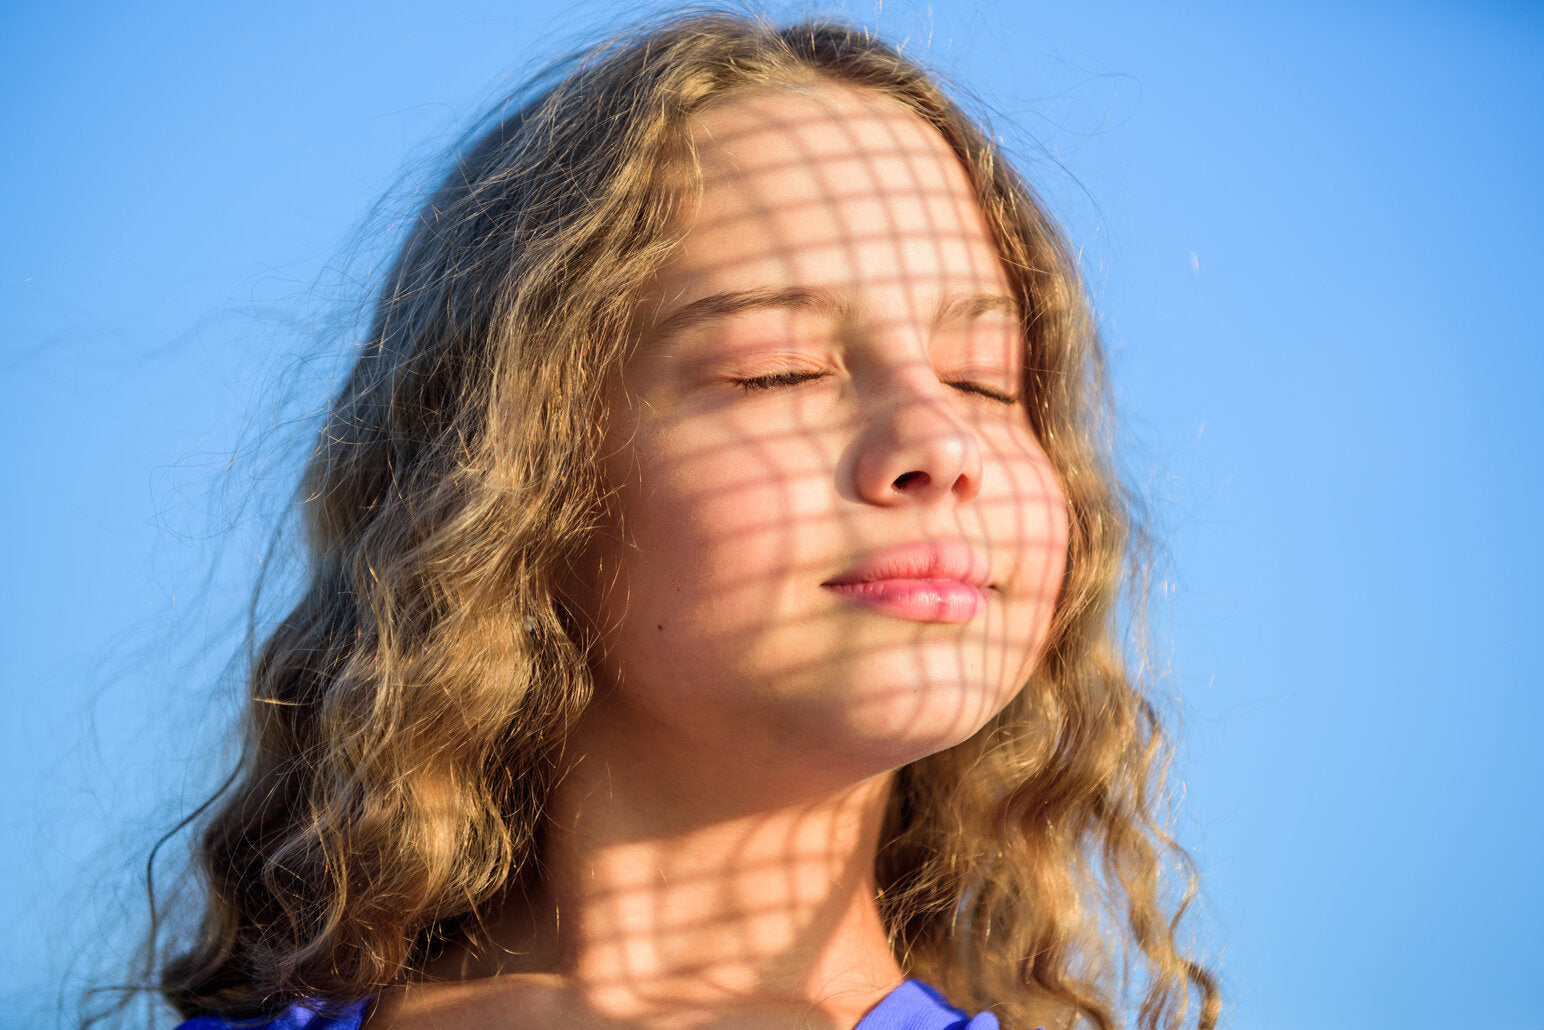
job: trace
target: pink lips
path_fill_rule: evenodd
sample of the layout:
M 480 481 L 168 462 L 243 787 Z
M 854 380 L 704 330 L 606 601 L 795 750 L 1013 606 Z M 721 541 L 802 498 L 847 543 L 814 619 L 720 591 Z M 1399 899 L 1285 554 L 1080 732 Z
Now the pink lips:
M 822 585 L 852 602 L 903 619 L 922 622 L 963 623 L 976 616 L 985 607 L 988 571 L 985 561 L 967 545 L 959 541 L 939 541 L 904 545 L 888 549 L 865 560 Z

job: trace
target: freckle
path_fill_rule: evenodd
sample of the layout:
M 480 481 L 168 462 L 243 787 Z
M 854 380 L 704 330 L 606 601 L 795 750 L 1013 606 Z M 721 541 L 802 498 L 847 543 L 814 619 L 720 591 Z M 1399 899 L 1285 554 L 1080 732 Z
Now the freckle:
M 657 630 L 659 631 L 663 631 L 663 624 L 657 624 Z

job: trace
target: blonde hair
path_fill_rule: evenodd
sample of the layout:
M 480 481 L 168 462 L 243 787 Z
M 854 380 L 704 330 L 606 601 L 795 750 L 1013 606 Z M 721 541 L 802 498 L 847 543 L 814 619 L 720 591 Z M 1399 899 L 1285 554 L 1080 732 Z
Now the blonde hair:
M 1101 352 L 1074 263 L 1054 224 L 993 144 L 924 71 L 863 31 L 819 21 L 782 29 L 719 12 L 673 20 L 584 54 L 493 120 L 424 206 L 384 281 L 363 348 L 332 407 L 304 476 L 300 502 L 310 551 L 306 592 L 261 649 L 251 673 L 244 763 L 207 818 L 196 854 L 206 900 L 199 937 L 163 966 L 161 992 L 182 1014 L 257 1015 L 301 996 L 348 1002 L 410 974 L 433 945 L 536 871 L 542 813 L 568 730 L 591 696 L 590 638 L 563 595 L 605 508 L 598 458 L 603 393 L 625 356 L 634 301 L 678 239 L 696 184 L 690 123 L 707 105 L 746 88 L 834 81 L 901 102 L 946 138 L 971 176 L 1025 313 L 1030 418 L 1066 489 L 1071 523 L 1065 582 L 1044 658 L 1017 699 L 970 741 L 900 771 L 877 861 L 881 908 L 902 966 L 966 1007 L 994 1009 L 1008 1027 L 1079 1018 L 1105 1030 L 1119 1024 L 1129 966 L 1137 964 L 1142 1028 L 1180 1026 L 1199 993 L 1198 1026 L 1215 1026 L 1219 1004 L 1210 977 L 1175 941 L 1189 887 L 1176 899 L 1165 867 L 1185 858 L 1165 833 L 1159 811 L 1166 751 L 1159 720 L 1123 656 L 1116 609 L 1132 544 L 1129 510 L 1112 468 Z

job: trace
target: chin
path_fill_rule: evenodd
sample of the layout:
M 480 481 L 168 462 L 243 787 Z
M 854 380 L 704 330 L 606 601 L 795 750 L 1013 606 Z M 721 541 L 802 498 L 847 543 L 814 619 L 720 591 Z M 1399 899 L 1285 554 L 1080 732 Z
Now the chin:
M 862 690 L 833 698 L 831 704 L 804 710 L 789 737 L 802 741 L 806 749 L 817 741 L 815 749 L 850 769 L 849 775 L 859 778 L 888 772 L 960 744 L 979 732 L 1017 694 L 1017 689 L 983 684 L 979 679 L 956 676 L 920 676 L 915 662 L 903 677 L 869 674 Z

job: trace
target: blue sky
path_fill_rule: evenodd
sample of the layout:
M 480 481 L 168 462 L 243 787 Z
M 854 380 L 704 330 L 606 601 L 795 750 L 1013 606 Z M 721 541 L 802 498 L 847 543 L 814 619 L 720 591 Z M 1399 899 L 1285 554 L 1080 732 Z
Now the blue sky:
M 1534 659 L 1544 565 L 1539 539 L 1544 235 L 1544 10 L 1520 3 L 913 4 L 845 7 L 972 87 L 1078 244 L 1114 361 L 1133 478 L 1147 490 L 1165 541 L 1157 619 L 1180 722 L 1186 807 L 1178 829 L 1205 872 L 1202 939 L 1219 959 L 1234 1027 L 1535 1027 L 1540 887 L 1541 677 Z M 274 4 L 8 5 L 0 12 L 0 186 L 7 232 L 0 249 L 0 352 L 13 471 L 6 479 L 3 611 L 0 850 L 0 1025 L 50 1025 L 60 983 L 131 939 L 133 866 L 155 827 L 207 784 L 227 703 L 208 688 L 235 643 L 230 631 L 259 558 L 262 516 L 286 484 L 262 459 L 227 460 L 321 397 L 313 341 L 340 283 L 322 270 L 374 253 L 355 229 L 380 196 L 403 183 L 517 73 L 618 16 L 615 4 L 479 3 Z

